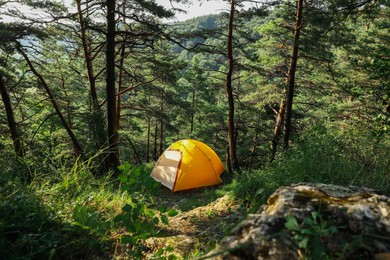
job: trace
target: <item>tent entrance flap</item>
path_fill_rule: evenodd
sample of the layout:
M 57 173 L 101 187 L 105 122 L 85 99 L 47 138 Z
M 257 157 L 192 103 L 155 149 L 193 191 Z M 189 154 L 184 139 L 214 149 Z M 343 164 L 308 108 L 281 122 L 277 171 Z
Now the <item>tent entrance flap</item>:
M 160 182 L 165 186 L 172 190 L 174 186 L 176 178 L 176 176 L 179 170 L 179 166 L 182 158 L 182 154 L 180 151 L 174 150 L 168 150 L 163 153 L 151 174 L 151 177 L 155 179 L 156 181 Z

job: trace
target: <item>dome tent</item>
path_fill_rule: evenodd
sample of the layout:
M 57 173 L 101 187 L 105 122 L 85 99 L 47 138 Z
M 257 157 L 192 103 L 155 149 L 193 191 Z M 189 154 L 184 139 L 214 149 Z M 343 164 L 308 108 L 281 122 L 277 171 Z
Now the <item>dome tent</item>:
M 207 145 L 199 141 L 186 139 L 178 141 L 169 146 L 160 157 L 151 173 L 151 177 L 173 191 L 177 191 L 219 184 L 222 182 L 220 176 L 224 170 L 223 164 L 217 154 Z

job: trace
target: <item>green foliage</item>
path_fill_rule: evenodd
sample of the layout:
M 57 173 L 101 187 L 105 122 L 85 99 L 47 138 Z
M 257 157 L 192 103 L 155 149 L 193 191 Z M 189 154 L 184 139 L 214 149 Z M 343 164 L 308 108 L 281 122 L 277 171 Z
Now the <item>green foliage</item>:
M 169 246 L 165 248 L 159 248 L 156 253 L 153 254 L 151 258 L 151 259 L 166 260 L 172 260 L 181 259 L 174 254 L 172 252 L 174 248 L 170 246 Z
M 125 235 L 121 237 L 121 242 L 127 244 L 127 243 L 135 245 L 144 241 L 148 238 L 157 235 L 159 231 L 156 231 L 156 225 L 159 224 L 160 220 L 164 223 L 167 222 L 166 216 L 158 218 L 153 210 L 147 209 L 143 202 L 139 202 L 138 200 L 133 200 L 132 205 L 126 204 L 122 209 L 123 213 L 115 217 L 113 221 L 123 223 L 130 235 Z
M 372 241 L 371 234 L 375 225 L 364 221 L 360 224 L 356 224 L 355 220 L 349 218 L 346 209 L 332 209 L 332 213 L 326 210 L 313 211 L 309 216 L 302 217 L 303 219 L 289 215 L 285 217 L 284 230 L 279 235 L 286 237 L 294 243 L 289 245 L 291 249 L 297 252 L 299 259 L 338 259 L 367 257 L 367 249 L 370 250 L 370 245 L 378 241 Z M 388 239 L 379 235 L 377 239 Z M 334 216 L 345 216 L 342 218 L 338 218 Z
M 12 184 L 8 183 L 0 188 L 0 249 L 2 258 L 7 259 L 50 259 L 65 258 L 71 255 L 76 258 L 83 258 L 89 255 L 91 252 L 96 250 L 96 255 L 101 253 L 99 246 L 102 245 L 95 236 L 81 230 L 74 226 L 64 222 L 54 208 L 49 208 L 35 191 L 26 185 L 14 180 Z
M 51 213 L 47 212 L 41 205 L 39 200 L 33 193 L 28 191 L 22 184 L 16 184 L 13 188 L 5 186 L 0 191 L 1 200 L 0 207 L 0 250 L 2 255 L 5 259 L 18 258 L 22 258 L 30 256 L 34 258 L 45 258 L 49 259 L 53 257 L 56 251 L 57 244 L 60 244 L 62 239 L 60 226 L 55 221 L 55 216 Z
M 16 182 L 23 182 L 28 183 L 34 175 L 34 169 L 31 165 L 30 161 L 20 158 L 15 155 L 14 151 L 10 149 L 12 146 L 7 144 L 7 148 L 1 151 L 0 162 L 1 167 L 2 165 L 2 171 L 0 174 L 0 183 L 3 183 L 5 185 L 12 185 Z
M 327 253 L 325 246 L 323 242 L 324 239 L 330 240 L 338 231 L 338 227 L 334 224 L 328 221 L 324 220 L 319 212 L 312 212 L 310 216 L 305 218 L 300 225 L 297 220 L 294 216 L 285 216 L 285 227 L 291 234 L 295 243 L 294 247 L 298 249 L 298 255 L 303 259 L 309 258 L 310 259 L 330 259 L 330 257 Z
M 150 166 L 144 165 L 132 165 L 128 162 L 125 163 L 118 167 L 121 172 L 119 175 L 119 181 L 120 179 L 122 189 L 130 193 L 135 193 L 133 192 L 141 193 L 147 191 L 152 194 L 157 188 L 161 186 L 158 182 L 154 181 L 150 176 L 151 169 Z
M 154 189 L 161 184 L 154 181 L 150 182 L 149 172 L 144 171 L 144 166 L 132 166 L 128 163 L 126 163 L 118 168 L 123 172 L 119 175 L 119 179 L 123 184 L 122 188 L 128 191 L 132 195 L 131 202 L 123 206 L 121 214 L 115 216 L 114 220 L 115 222 L 123 225 L 126 229 L 127 233 L 120 238 L 120 241 L 124 244 L 129 244 L 133 246 L 133 255 L 142 256 L 142 245 L 146 239 L 158 235 L 161 227 L 159 224 L 168 225 L 169 223 L 168 217 L 173 217 L 179 213 L 174 209 L 167 210 L 166 206 L 162 206 L 156 211 L 148 207 L 151 203 L 151 197 L 146 197 L 143 192 L 149 189 Z M 157 256 L 161 256 L 159 253 Z
M 49 179 L 46 174 L 36 174 L 30 185 L 23 184 L 14 176 L 1 176 L 0 181 L 5 185 L 0 187 L 0 248 L 2 255 L 8 259 L 33 259 L 69 258 L 88 258 L 92 256 L 98 257 L 109 252 L 111 243 L 117 238 L 112 235 L 118 227 L 114 221 L 120 219 L 119 214 L 123 206 L 125 222 L 127 217 L 133 220 L 128 226 L 133 228 L 142 239 L 146 233 L 155 234 L 160 230 L 154 227 L 159 223 L 168 224 L 168 218 L 177 214 L 175 210 L 160 209 L 161 213 L 147 208 L 141 201 L 147 200 L 141 197 L 137 200 L 136 190 L 131 195 L 119 189 L 115 180 L 109 175 L 104 178 L 96 179 L 93 174 L 96 169 L 91 160 L 86 162 L 79 160 L 70 168 L 65 164 Z M 137 186 L 133 183 L 134 187 L 141 190 L 143 186 Z M 131 169 L 142 169 L 137 166 Z M 144 190 L 141 194 L 148 192 Z M 125 240 L 130 238 L 125 236 Z M 141 183 L 138 179 L 137 184 Z
M 73 220 L 72 225 L 78 226 L 85 230 L 89 230 L 93 233 L 99 235 L 105 239 L 105 236 L 111 226 L 111 221 L 102 218 L 101 214 L 98 209 L 94 209 L 93 207 L 87 207 L 80 204 L 76 204 L 74 208 L 73 215 Z
M 234 180 L 226 189 L 233 189 L 237 197 L 243 199 L 252 210 L 257 208 L 264 203 L 271 193 L 280 186 L 303 182 L 316 182 L 343 185 L 351 185 L 364 186 L 381 190 L 386 193 L 390 193 L 390 176 L 388 175 L 389 163 L 389 144 L 387 139 L 383 138 L 377 143 L 373 142 L 368 130 L 362 133 L 363 128 L 350 128 L 348 132 L 341 131 L 337 128 L 327 128 L 322 123 L 318 123 L 311 128 L 307 130 L 299 139 L 295 140 L 294 146 L 290 148 L 288 154 L 281 153 L 273 163 L 259 170 L 252 172 L 243 172 L 239 178 Z
M 99 6 L 85 6 L 86 35 L 92 57 L 98 104 L 92 104 L 83 51 L 78 30 L 70 28 L 76 20 L 49 21 L 41 28 L 20 23 L 0 23 L 0 33 L 4 39 L 0 44 L 1 71 L 5 76 L 25 152 L 25 158 L 15 157 L 3 107 L 0 105 L 0 163 L 1 167 L 0 252 L 7 258 L 59 258 L 69 252 L 71 258 L 83 258 L 90 251 L 103 252 L 116 230 L 119 223 L 127 229 L 121 241 L 130 243 L 136 255 L 142 252 L 141 242 L 157 233 L 177 211 L 156 207 L 155 198 L 161 195 L 160 185 L 148 176 L 153 164 L 142 164 L 157 159 L 161 150 L 174 141 L 184 138 L 194 138 L 207 142 L 224 160 L 227 141 L 227 108 L 224 85 L 226 67 L 225 44 L 226 16 L 222 14 L 199 17 L 185 22 L 158 26 L 150 15 L 158 17 L 171 16 L 171 12 L 149 1 L 137 1 L 126 6 L 133 15 L 120 20 L 116 42 L 125 47 L 123 63 L 115 65 L 123 71 L 121 93 L 120 147 L 122 159 L 134 161 L 139 165 L 125 163 L 120 167 L 119 182 L 110 173 L 102 173 L 99 164 L 106 155 L 102 148 L 106 138 L 105 106 L 97 107 L 105 102 L 105 62 L 101 44 L 105 37 L 100 17 L 105 15 Z M 254 212 L 278 186 L 301 182 L 320 182 L 344 185 L 362 185 L 390 193 L 389 164 L 390 152 L 389 79 L 389 6 L 382 1 L 362 6 L 357 13 L 349 1 L 305 2 L 304 19 L 300 41 L 293 124 L 293 137 L 289 150 L 279 152 L 272 164 L 267 164 L 275 119 L 282 96 L 291 55 L 292 34 L 291 29 L 295 19 L 295 7 L 289 2 L 275 2 L 270 10 L 261 10 L 261 17 L 250 17 L 240 11 L 235 22 L 234 48 L 235 68 L 233 85 L 235 97 L 238 155 L 243 171 L 239 177 L 229 176 L 223 191 L 231 190 Z M 40 84 L 19 55 L 15 55 L 14 42 L 17 38 L 25 46 L 27 53 L 51 89 L 67 121 L 86 150 L 85 161 L 75 157 L 69 138 Z M 312 253 L 319 237 L 332 234 L 325 224 L 332 224 L 318 215 L 313 215 L 301 222 L 288 217 L 286 225 L 295 235 L 298 249 Z M 186 200 L 179 205 L 180 210 L 186 211 L 215 199 L 215 191 L 199 200 L 196 193 L 186 194 Z M 50 1 L 24 1 L 30 5 L 66 18 L 64 6 Z M 166 27 L 165 35 L 192 50 L 167 42 L 155 28 Z M 170 248 L 158 250 L 154 257 L 160 259 L 170 255 Z M 1 13 L 7 12 L 7 3 L 3 1 Z M 70 252 L 75 248 L 86 254 Z

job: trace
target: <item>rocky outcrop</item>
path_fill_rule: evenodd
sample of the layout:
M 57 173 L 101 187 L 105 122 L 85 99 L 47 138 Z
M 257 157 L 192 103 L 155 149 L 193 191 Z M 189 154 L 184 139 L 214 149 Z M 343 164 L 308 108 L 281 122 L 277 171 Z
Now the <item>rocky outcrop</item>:
M 390 198 L 367 188 L 355 187 L 345 187 L 333 185 L 305 183 L 278 188 L 269 198 L 267 203 L 258 214 L 249 215 L 234 231 L 232 235 L 223 239 L 217 248 L 208 255 L 209 259 L 296 259 L 305 256 L 312 259 L 340 258 L 345 259 L 370 259 L 384 257 L 389 260 L 390 246 Z

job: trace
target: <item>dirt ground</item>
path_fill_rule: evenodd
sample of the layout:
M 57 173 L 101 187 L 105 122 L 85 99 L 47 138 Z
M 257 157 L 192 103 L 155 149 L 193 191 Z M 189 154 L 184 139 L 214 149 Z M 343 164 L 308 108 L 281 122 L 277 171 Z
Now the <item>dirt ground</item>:
M 169 218 L 169 225 L 162 227 L 161 236 L 147 239 L 145 246 L 150 249 L 150 256 L 160 248 L 173 248 L 169 254 L 173 254 L 181 258 L 189 258 L 201 255 L 206 252 L 215 247 L 218 242 L 243 218 L 243 214 L 240 210 L 240 205 L 235 201 L 228 196 L 230 195 L 225 195 L 215 200 L 210 202 L 206 205 L 200 205 L 188 210 L 181 210 L 188 200 L 194 201 L 193 196 L 202 196 L 202 192 L 191 191 L 190 193 L 171 194 L 168 206 L 178 210 L 179 214 L 173 217 Z M 204 199 L 200 198 L 198 200 L 204 202 Z M 189 195 L 193 199 L 188 199 Z

